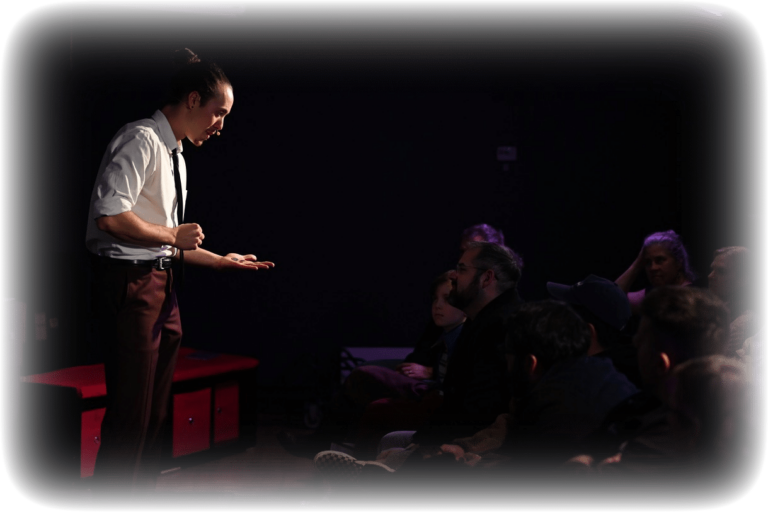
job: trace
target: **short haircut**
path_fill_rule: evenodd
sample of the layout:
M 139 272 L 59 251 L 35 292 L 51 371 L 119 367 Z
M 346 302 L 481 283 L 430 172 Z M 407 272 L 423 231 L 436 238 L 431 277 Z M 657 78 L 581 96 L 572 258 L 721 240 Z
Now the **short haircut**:
M 483 269 L 492 269 L 498 282 L 499 291 L 505 291 L 516 287 L 521 277 L 522 269 L 522 258 L 511 249 L 505 246 L 489 242 L 474 241 L 468 244 L 466 250 L 480 249 L 478 253 L 473 260 L 473 266 Z
M 591 334 L 587 324 L 567 303 L 553 300 L 545 300 L 525 303 L 508 320 L 505 351 L 521 358 L 529 354 L 535 356 L 541 368 L 547 369 L 558 362 L 586 355 L 590 344 Z
M 724 303 L 708 290 L 693 287 L 665 286 L 651 291 L 642 302 L 641 313 L 647 320 L 656 334 L 657 351 L 669 354 L 675 365 L 693 358 L 724 353 L 729 333 L 729 315 Z
M 696 276 L 690 265 L 688 254 L 679 235 L 673 230 L 668 230 L 663 232 L 655 232 L 645 238 L 643 245 L 644 249 L 653 245 L 661 245 L 675 260 L 680 265 L 682 274 L 690 281 L 694 281 Z
M 594 326 L 596 333 L 598 342 L 603 349 L 611 349 L 616 347 L 622 345 L 622 332 L 601 319 L 595 314 L 583 305 L 577 304 L 570 304 L 576 313 L 586 322 Z
M 502 245 L 504 245 L 504 235 L 502 231 L 487 224 L 484 223 L 471 226 L 465 229 L 462 233 L 461 240 L 464 241 L 472 241 L 476 237 L 480 237 L 484 241 L 495 243 Z

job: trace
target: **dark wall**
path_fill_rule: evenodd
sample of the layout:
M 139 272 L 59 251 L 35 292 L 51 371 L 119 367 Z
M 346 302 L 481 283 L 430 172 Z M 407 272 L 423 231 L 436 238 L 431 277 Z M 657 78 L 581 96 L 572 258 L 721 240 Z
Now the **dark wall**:
M 696 270 L 705 275 L 714 247 L 751 242 L 746 224 L 753 210 L 739 137 L 749 85 L 743 70 L 745 38 L 740 20 L 701 17 L 700 13 L 666 13 L 625 27 L 621 16 L 580 29 L 504 19 L 487 29 L 431 28 L 380 26 L 360 31 L 360 24 L 311 27 L 273 24 L 247 12 L 237 17 L 94 9 L 52 11 L 29 23 L 19 86 L 32 108 L 19 127 L 29 153 L 20 194 L 30 252 L 18 257 L 17 295 L 59 321 L 35 365 L 58 366 L 98 361 L 98 342 L 91 330 L 84 233 L 90 193 L 103 150 L 120 125 L 153 114 L 169 77 L 168 60 L 174 49 L 188 47 L 223 66 L 234 86 L 235 103 L 221 136 L 197 148 L 184 143 L 189 177 L 188 218 L 204 226 L 207 250 L 256 254 L 277 263 L 275 270 L 246 274 L 221 274 L 190 268 L 181 304 L 187 345 L 209 350 L 250 354 L 262 359 L 261 379 L 271 383 L 302 355 L 335 352 L 339 346 L 412 346 L 429 316 L 428 285 L 434 276 L 456 265 L 461 230 L 484 221 L 504 230 L 509 245 L 525 257 L 521 294 L 528 299 L 544 298 L 546 281 L 573 282 L 591 273 L 615 279 L 633 261 L 645 234 L 672 228 L 683 235 Z M 498 145 L 516 145 L 519 158 L 505 169 L 495 156 Z

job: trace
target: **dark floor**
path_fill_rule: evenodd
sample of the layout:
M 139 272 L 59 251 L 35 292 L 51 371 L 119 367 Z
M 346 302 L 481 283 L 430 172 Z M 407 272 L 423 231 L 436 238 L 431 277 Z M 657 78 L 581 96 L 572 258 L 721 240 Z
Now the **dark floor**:
M 134 497 L 97 496 L 88 485 L 90 479 L 84 479 L 64 489 L 53 490 L 42 482 L 32 481 L 16 488 L 19 498 L 35 508 L 78 509 L 82 507 L 100 510 L 121 507 L 133 510 L 146 508 L 153 509 L 158 505 L 189 506 L 202 506 L 215 509 L 224 504 L 249 506 L 256 504 L 292 508 L 328 502 L 328 491 L 316 471 L 312 459 L 293 456 L 283 449 L 276 436 L 280 430 L 287 430 L 298 435 L 310 433 L 305 427 L 293 425 L 280 415 L 260 415 L 254 431 L 243 437 L 244 442 L 237 447 L 203 454 L 198 457 L 188 457 L 176 467 L 171 467 L 163 472 L 158 479 L 155 491 Z
M 293 456 L 284 450 L 276 438 L 278 432 L 286 428 L 284 419 L 278 416 L 261 415 L 259 419 L 255 438 L 245 450 L 237 453 L 167 471 L 159 477 L 156 489 L 158 495 L 167 495 L 182 493 L 189 496 L 196 494 L 204 495 L 221 494 L 233 497 L 254 498 L 267 495 L 274 499 L 287 500 L 300 504 L 304 498 L 314 499 L 321 488 L 316 481 L 315 468 L 312 459 Z M 302 429 L 288 427 L 287 430 L 300 434 Z

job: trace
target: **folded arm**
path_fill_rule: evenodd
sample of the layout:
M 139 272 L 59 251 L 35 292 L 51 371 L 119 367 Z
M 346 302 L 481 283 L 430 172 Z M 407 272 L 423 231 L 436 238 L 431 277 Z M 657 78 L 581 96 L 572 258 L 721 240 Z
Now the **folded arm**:
M 201 227 L 197 224 L 184 224 L 173 228 L 146 222 L 130 210 L 116 215 L 103 216 L 96 219 L 97 226 L 101 230 L 120 240 L 134 244 L 148 247 L 162 245 L 167 245 L 189 251 L 197 249 L 205 237 Z

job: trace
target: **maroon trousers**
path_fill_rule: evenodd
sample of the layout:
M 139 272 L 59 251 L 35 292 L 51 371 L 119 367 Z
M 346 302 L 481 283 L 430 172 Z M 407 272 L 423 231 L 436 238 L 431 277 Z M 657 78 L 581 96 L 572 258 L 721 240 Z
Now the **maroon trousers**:
M 103 260 L 95 263 L 95 296 L 100 322 L 100 342 L 103 346 L 107 395 L 107 406 L 101 429 L 102 440 L 95 465 L 94 480 L 103 487 L 129 489 L 153 487 L 159 468 L 160 447 L 158 441 L 162 427 L 168 414 L 172 380 L 182 333 L 179 313 L 171 270 L 155 270 L 150 268 L 118 265 Z

